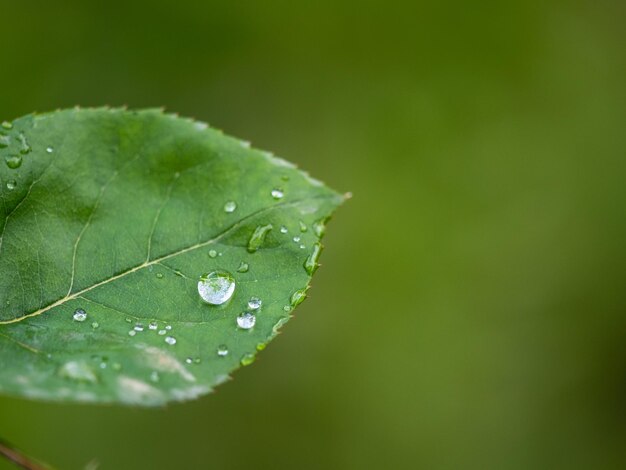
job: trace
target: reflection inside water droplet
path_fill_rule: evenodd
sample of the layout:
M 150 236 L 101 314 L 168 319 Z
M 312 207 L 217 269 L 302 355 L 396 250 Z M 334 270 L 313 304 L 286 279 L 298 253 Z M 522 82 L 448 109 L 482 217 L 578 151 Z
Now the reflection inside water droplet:
M 231 213 L 235 211 L 237 207 L 237 205 L 235 201 L 229 201 L 225 203 L 224 207 L 224 211 L 228 213 Z
M 237 324 L 239 328 L 247 330 L 253 328 L 256 322 L 256 316 L 250 312 L 245 312 L 237 317 Z
M 73 315 L 73 320 L 78 322 L 82 322 L 86 320 L 87 318 L 87 314 L 85 310 L 78 308 L 80 309 L 75 310 L 74 314 Z
M 212 305 L 221 305 L 231 299 L 235 289 L 235 280 L 230 273 L 223 271 L 216 271 L 203 275 L 198 283 L 198 292 L 203 301 Z

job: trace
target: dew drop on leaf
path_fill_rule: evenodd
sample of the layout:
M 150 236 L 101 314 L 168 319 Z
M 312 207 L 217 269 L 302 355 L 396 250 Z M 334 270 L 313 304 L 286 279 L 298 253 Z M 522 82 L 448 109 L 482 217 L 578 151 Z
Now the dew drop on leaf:
M 159 325 L 155 322 L 150 322 L 148 326 L 149 329 L 152 330 L 157 330 L 158 326 Z
M 245 273 L 248 272 L 249 268 L 249 264 L 243 261 L 242 261 L 237 269 L 237 272 L 241 273 Z
M 237 317 L 237 324 L 239 328 L 247 330 L 253 328 L 256 322 L 256 316 L 250 312 L 245 312 Z
M 307 227 L 305 223 L 301 221 L 299 223 L 300 230 L 301 232 L 305 232 L 307 231 Z
M 209 257 L 214 258 L 217 256 L 217 251 L 215 250 L 210 250 L 208 254 L 209 254 Z
M 236 202 L 234 201 L 229 201 L 225 203 L 224 207 L 224 211 L 228 213 L 232 213 L 236 210 L 237 206 Z
M 260 298 L 256 297 L 251 297 L 249 301 L 248 302 L 248 307 L 252 310 L 256 310 L 260 309 L 262 305 L 262 301 Z
M 284 234 L 288 233 L 288 230 L 286 226 L 282 226 L 281 225 L 280 232 Z
M 320 243 L 316 243 L 313 245 L 313 249 L 311 253 L 307 258 L 304 263 L 304 267 L 306 271 L 309 275 L 313 275 L 318 266 L 318 261 L 322 250 L 322 246 Z
M 5 121 L 1 123 L 2 128 L 9 130 L 13 128 L 13 127 L 12 123 L 8 122 L 9 121 Z
M 170 336 L 168 336 L 165 338 L 165 342 L 170 345 L 174 345 L 178 342 L 177 341 L 174 337 Z
M 86 320 L 87 318 L 87 314 L 85 310 L 78 308 L 80 309 L 75 310 L 74 314 L 73 315 L 73 320 L 78 322 L 82 322 Z
M 247 366 L 251 364 L 255 361 L 255 355 L 251 353 L 247 353 L 241 358 L 240 362 L 242 366 Z
M 22 156 L 20 155 L 10 155 L 6 157 L 5 158 L 6 164 L 8 168 L 12 169 L 16 169 L 20 167 L 22 163 Z
M 9 180 L 6 184 L 7 189 L 12 190 L 14 190 L 17 186 L 17 182 L 14 180 Z
M 217 349 L 217 355 L 220 357 L 224 357 L 228 355 L 229 351 L 227 346 L 223 344 L 221 345 L 219 345 Z
M 49 154 L 54 152 L 54 151 L 53 147 L 50 146 L 46 148 L 46 152 L 49 153 Z
M 210 273 L 203 275 L 198 283 L 198 292 L 203 301 L 212 305 L 221 305 L 228 301 L 233 295 L 235 288 L 235 280 L 230 273 L 223 271 L 215 271 Z
M 255 230 L 252 234 L 248 242 L 247 250 L 251 253 L 256 252 L 261 246 L 264 242 L 268 232 L 273 228 L 272 224 L 266 224 L 268 225 L 257 226 Z
M 305 300 L 307 296 L 305 288 L 304 289 L 298 290 L 292 294 L 290 301 L 293 308 L 297 306 Z
M 276 188 L 271 191 L 271 195 L 275 200 L 279 200 L 283 198 L 284 197 L 284 193 L 283 190 Z

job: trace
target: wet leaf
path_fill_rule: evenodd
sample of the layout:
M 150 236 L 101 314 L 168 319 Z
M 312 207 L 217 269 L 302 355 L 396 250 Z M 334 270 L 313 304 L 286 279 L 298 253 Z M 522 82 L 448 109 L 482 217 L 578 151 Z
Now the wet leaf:
M 24 117 L 0 127 L 0 156 L 5 163 L 0 169 L 0 393 L 47 400 L 98 402 L 156 405 L 200 396 L 226 380 L 235 368 L 251 363 L 302 300 L 319 253 L 319 239 L 324 230 L 302 230 L 302 226 L 320 227 L 344 198 L 286 162 L 200 123 L 151 110 L 137 112 L 103 109 L 77 109 Z

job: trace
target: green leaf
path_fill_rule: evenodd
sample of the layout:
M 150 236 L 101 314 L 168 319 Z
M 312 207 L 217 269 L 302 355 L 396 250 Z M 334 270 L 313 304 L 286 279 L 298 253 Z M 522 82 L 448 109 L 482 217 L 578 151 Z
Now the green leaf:
M 124 403 L 150 406 L 198 397 L 228 379 L 234 368 L 251 363 L 303 300 L 320 252 L 324 223 L 344 198 L 292 165 L 198 122 L 150 110 L 136 112 L 104 109 L 77 109 L 24 117 L 0 127 L 0 196 L 0 393 L 47 400 Z M 237 283 L 230 301 L 220 305 L 207 304 L 199 295 L 198 284 L 203 275 L 224 271 Z M 213 288 L 229 287 L 212 277 L 204 280 Z M 263 303 L 254 311 L 255 297 Z

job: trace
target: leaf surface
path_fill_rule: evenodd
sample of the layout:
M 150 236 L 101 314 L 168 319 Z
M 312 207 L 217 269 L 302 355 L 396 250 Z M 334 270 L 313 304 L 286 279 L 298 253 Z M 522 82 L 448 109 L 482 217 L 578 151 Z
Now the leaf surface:
M 198 397 L 228 379 L 234 368 L 251 363 L 303 299 L 319 257 L 324 224 L 344 198 L 288 163 L 200 123 L 153 110 L 74 109 L 24 117 L 0 127 L 0 393 L 49 400 L 155 405 Z M 236 285 L 231 299 L 220 305 L 207 304 L 199 294 L 198 283 L 203 275 L 214 272 L 230 273 Z M 261 307 L 255 310 L 255 299 L 261 299 Z

